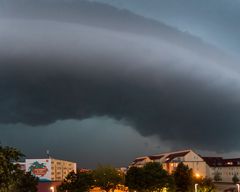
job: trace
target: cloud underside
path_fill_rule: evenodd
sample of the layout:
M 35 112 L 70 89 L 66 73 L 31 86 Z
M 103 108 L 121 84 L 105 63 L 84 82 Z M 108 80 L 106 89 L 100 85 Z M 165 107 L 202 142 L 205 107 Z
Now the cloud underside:
M 144 136 L 157 135 L 163 140 L 170 141 L 173 146 L 187 146 L 202 149 L 227 151 L 237 149 L 240 142 L 238 137 L 240 122 L 239 90 L 240 86 L 239 69 L 231 61 L 227 62 L 216 55 L 217 51 L 213 50 L 215 56 L 207 56 L 190 49 L 185 48 L 161 39 L 153 38 L 146 35 L 134 35 L 130 33 L 116 32 L 109 30 L 72 24 L 41 21 L 1 21 L 0 50 L 0 123 L 22 123 L 35 126 L 50 124 L 58 120 L 75 119 L 80 120 L 97 116 L 106 116 L 126 122 Z

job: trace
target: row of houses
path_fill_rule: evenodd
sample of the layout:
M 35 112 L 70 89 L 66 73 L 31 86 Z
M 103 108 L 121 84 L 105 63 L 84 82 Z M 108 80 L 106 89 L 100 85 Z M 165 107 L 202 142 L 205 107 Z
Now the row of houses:
M 240 158 L 229 159 L 225 159 L 221 157 L 205 157 L 198 154 L 192 150 L 184 150 L 180 151 L 164 153 L 148 156 L 138 157 L 131 163 L 129 167 L 135 166 L 136 167 L 143 167 L 146 163 L 151 162 L 157 162 L 161 163 L 164 169 L 171 173 L 174 171 L 180 162 L 184 163 L 186 165 L 193 170 L 194 175 L 197 177 L 206 177 L 214 179 L 215 176 L 218 175 L 222 182 L 231 182 L 234 175 L 238 176 L 240 179 Z

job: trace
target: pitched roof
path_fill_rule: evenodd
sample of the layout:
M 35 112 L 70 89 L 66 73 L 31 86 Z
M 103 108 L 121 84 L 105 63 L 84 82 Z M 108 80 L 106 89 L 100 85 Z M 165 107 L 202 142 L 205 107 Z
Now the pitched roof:
M 235 158 L 231 159 L 224 159 L 224 165 L 227 166 L 240 166 L 240 158 Z
M 159 160 L 162 162 L 160 163 L 166 163 L 170 162 L 177 157 L 183 157 L 187 154 L 191 152 L 192 150 L 188 149 L 190 150 L 185 150 L 170 152 L 162 153 L 148 156 L 144 156 L 136 158 L 131 164 L 132 165 L 134 165 L 146 159 L 149 159 L 150 161 Z
M 186 152 L 182 152 L 170 154 L 166 157 L 166 162 L 165 160 L 166 163 L 170 162 L 177 157 L 183 157 L 191 151 L 184 151 Z
M 240 158 L 226 159 L 221 158 L 223 157 L 202 157 L 207 164 L 211 167 L 227 167 L 236 166 L 240 166 Z
M 146 157 L 142 157 L 140 158 L 136 158 L 133 162 L 137 163 L 138 162 L 142 161 L 146 159 Z
M 223 159 L 222 157 L 202 157 L 205 162 L 211 167 L 222 166 L 224 164 Z
M 160 159 L 165 156 L 163 155 L 151 155 L 153 156 L 148 156 L 151 160 L 155 160 Z

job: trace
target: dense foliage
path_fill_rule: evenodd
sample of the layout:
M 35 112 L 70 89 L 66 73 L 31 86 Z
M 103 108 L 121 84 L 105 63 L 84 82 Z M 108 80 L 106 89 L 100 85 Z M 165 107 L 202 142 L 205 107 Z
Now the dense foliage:
M 144 173 L 142 168 L 135 167 L 131 167 L 127 172 L 125 179 L 125 183 L 129 188 L 130 189 L 138 191 L 142 191 L 144 188 L 144 182 L 142 178 L 144 177 Z
M 8 147 L 4 147 L 0 146 L 0 192 L 36 192 L 37 190 L 38 179 L 30 174 L 31 173 L 26 173 L 23 171 L 19 169 L 19 165 L 13 162 L 17 162 L 23 155 L 21 152 L 14 148 Z
M 201 178 L 200 180 L 199 178 L 198 185 L 198 192 L 214 192 L 216 189 L 214 183 L 213 184 L 212 179 L 208 178 Z
M 92 176 L 91 172 L 82 172 L 78 171 L 77 173 L 71 172 L 70 172 L 64 180 L 62 184 L 59 186 L 58 191 L 61 192 L 66 192 L 64 191 L 73 192 L 82 192 L 89 191 L 89 189 L 93 186 L 94 182 L 93 176 Z
M 235 173 L 234 176 L 232 178 L 233 183 L 236 184 L 239 182 L 239 179 L 237 175 Z
M 121 174 L 114 168 L 110 166 L 103 166 L 99 165 L 93 172 L 93 176 L 95 181 L 95 186 L 99 187 L 102 189 L 106 191 L 110 191 L 111 189 L 115 189 L 117 185 L 123 183 L 123 178 Z
M 100 187 L 102 190 L 109 191 L 116 188 L 117 185 L 123 183 L 123 175 L 120 173 L 114 168 L 110 166 L 98 166 L 95 170 L 86 172 L 82 172 L 78 171 L 77 173 L 72 172 L 68 174 L 68 175 L 63 182 L 57 189 L 61 192 L 69 191 L 67 192 L 83 192 L 91 190 L 89 189 L 95 187 Z
M 155 162 L 150 162 L 152 163 L 148 163 L 142 168 L 131 167 L 128 171 L 126 175 L 126 184 L 129 188 L 130 190 L 143 191 L 161 191 L 164 189 L 173 190 L 174 188 L 174 182 L 172 177 L 164 170 L 160 164 Z
M 176 169 L 173 174 L 174 180 L 175 180 L 176 190 L 178 192 L 189 192 L 193 190 L 194 188 L 193 175 L 192 171 L 188 166 L 183 164 L 184 163 L 179 163 Z

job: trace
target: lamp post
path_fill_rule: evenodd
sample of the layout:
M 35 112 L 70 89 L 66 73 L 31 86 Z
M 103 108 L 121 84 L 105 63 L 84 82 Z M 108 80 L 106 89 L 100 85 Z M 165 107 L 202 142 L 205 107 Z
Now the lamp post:
M 52 185 L 50 188 L 51 192 L 54 192 L 54 187 Z
M 198 181 L 200 177 L 200 174 L 198 173 L 196 173 L 195 176 L 197 180 Z M 193 186 L 195 187 L 195 192 L 197 192 L 197 188 L 198 184 L 197 183 Z
M 197 192 L 197 188 L 198 184 L 193 185 L 195 186 L 195 192 Z
M 238 184 L 236 184 L 237 188 L 237 192 L 240 192 L 240 185 Z

